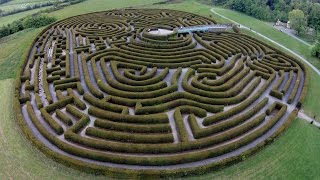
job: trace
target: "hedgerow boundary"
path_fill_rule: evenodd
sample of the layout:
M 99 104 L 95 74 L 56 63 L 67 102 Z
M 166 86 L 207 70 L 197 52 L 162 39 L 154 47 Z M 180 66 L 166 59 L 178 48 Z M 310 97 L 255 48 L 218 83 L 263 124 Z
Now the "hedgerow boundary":
M 86 171 L 97 172 L 101 173 L 106 174 L 114 173 L 115 175 L 121 172 L 124 174 L 129 174 L 130 176 L 134 174 L 138 176 L 162 176 L 181 176 L 195 173 L 200 174 L 211 169 L 215 169 L 218 167 L 223 167 L 233 162 L 239 161 L 244 157 L 256 151 L 269 142 L 275 137 L 281 133 L 290 123 L 294 119 L 296 115 L 297 110 L 293 110 L 285 124 L 274 133 L 271 137 L 260 143 L 256 146 L 248 150 L 240 155 L 228 158 L 220 162 L 193 168 L 189 168 L 164 170 L 139 170 L 139 171 L 127 169 L 110 167 L 100 166 L 96 164 L 91 164 L 87 162 L 80 161 L 60 154 L 54 151 L 53 151 L 35 137 L 23 118 L 21 115 L 20 101 L 21 103 L 20 89 L 18 88 L 16 90 L 16 95 L 17 117 L 18 121 L 28 138 L 40 149 L 46 154 L 63 163 L 70 166 L 79 168 Z M 304 99 L 306 92 L 306 88 L 303 88 L 301 95 L 297 104 L 297 108 L 300 108 Z M 294 59 L 291 57 L 289 58 L 292 59 L 306 72 L 305 68 L 299 61 Z M 288 57 L 288 56 L 266 45 L 264 46 L 284 56 Z M 19 87 L 21 83 L 20 78 L 17 81 L 17 87 Z M 28 62 L 30 58 L 26 58 L 23 68 Z M 41 33 L 42 34 L 46 31 L 52 27 L 50 26 Z M 24 73 L 22 68 L 20 75 L 23 77 Z M 304 81 L 304 86 L 306 86 L 307 81 Z M 192 112 L 199 115 L 200 112 Z M 61 129 L 56 131 L 61 133 Z M 33 45 L 37 40 L 35 38 Z M 263 44 L 265 43 L 259 41 L 259 43 Z M 72 134 L 67 135 L 72 137 Z M 69 98 L 70 103 L 71 102 L 71 98 Z M 47 109 L 48 112 L 52 111 Z M 60 21 L 54 24 L 62 22 Z M 307 80 L 305 75 L 305 80 Z

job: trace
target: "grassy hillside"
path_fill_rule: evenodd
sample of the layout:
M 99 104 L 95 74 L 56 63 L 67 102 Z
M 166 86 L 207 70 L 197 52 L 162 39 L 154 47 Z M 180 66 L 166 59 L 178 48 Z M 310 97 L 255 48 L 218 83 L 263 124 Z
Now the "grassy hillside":
M 19 69 L 22 63 L 23 58 L 27 55 L 28 51 L 28 49 L 30 46 L 33 40 L 41 30 L 41 28 L 37 29 L 30 30 L 32 29 L 25 30 L 4 38 L 1 38 L 0 41 L 0 79 L 14 78 L 18 69 Z
M 4 11 L 11 11 L 11 10 L 23 8 L 28 5 L 33 6 L 31 5 L 39 4 L 44 2 L 48 2 L 50 0 L 12 0 L 7 3 L 3 4 L 0 5 L 0 9 Z
M 39 12 L 41 10 L 47 9 L 49 7 L 44 7 L 36 9 L 35 9 L 27 11 L 26 11 L 19 13 L 3 17 L 0 17 L 0 26 L 6 25 L 26 16 Z

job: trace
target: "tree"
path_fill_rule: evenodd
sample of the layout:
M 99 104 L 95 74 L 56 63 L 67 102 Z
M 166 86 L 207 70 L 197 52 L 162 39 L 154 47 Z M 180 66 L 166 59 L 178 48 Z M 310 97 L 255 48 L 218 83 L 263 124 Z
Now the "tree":
M 11 0 L 0 0 L 0 4 L 2 4 L 10 1 Z
M 308 21 L 309 25 L 315 29 L 315 30 L 319 31 L 320 29 L 320 5 L 319 3 L 315 3 L 312 7 L 308 17 Z
M 318 32 L 318 36 L 316 44 L 314 45 L 311 52 L 312 56 L 320 58 L 320 32 Z
M 298 10 L 300 9 L 296 9 L 289 12 L 289 20 L 292 28 L 297 31 L 298 34 L 300 34 L 304 32 L 307 26 L 307 20 L 303 12 L 304 11 Z

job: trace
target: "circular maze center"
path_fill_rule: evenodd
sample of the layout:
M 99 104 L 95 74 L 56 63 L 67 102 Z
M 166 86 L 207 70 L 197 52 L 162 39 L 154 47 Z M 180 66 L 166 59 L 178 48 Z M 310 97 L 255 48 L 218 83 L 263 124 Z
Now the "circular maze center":
M 302 102 L 306 75 L 302 63 L 262 42 L 241 33 L 233 33 L 229 25 L 219 25 L 212 19 L 185 12 L 161 9 L 124 9 L 74 16 L 58 22 L 45 29 L 35 40 L 26 59 L 19 81 L 17 95 L 20 105 L 17 113 L 22 115 L 24 130 L 32 134 L 32 141 L 46 153 L 74 166 L 79 162 L 91 169 L 108 170 L 131 170 L 143 173 L 155 173 L 192 172 L 201 169 L 212 168 L 242 158 L 242 154 L 248 154 L 277 135 L 290 120 L 295 117 L 296 107 L 300 108 Z

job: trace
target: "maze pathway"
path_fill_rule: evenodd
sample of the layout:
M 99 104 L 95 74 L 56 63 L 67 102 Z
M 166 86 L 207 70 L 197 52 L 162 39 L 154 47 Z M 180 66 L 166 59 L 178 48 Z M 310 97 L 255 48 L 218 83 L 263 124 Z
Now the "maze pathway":
M 238 160 L 260 148 L 283 131 L 296 116 L 298 110 L 301 106 L 306 92 L 306 70 L 301 62 L 255 39 L 243 34 L 228 32 L 211 32 L 177 33 L 177 28 L 216 24 L 212 19 L 185 12 L 160 9 L 124 9 L 74 16 L 58 22 L 45 29 L 35 40 L 25 61 L 17 87 L 18 117 L 27 135 L 41 150 L 66 164 L 107 173 L 114 172 L 169 175 L 195 173 L 225 165 Z M 173 32 L 162 36 L 148 31 L 159 28 L 169 30 Z

